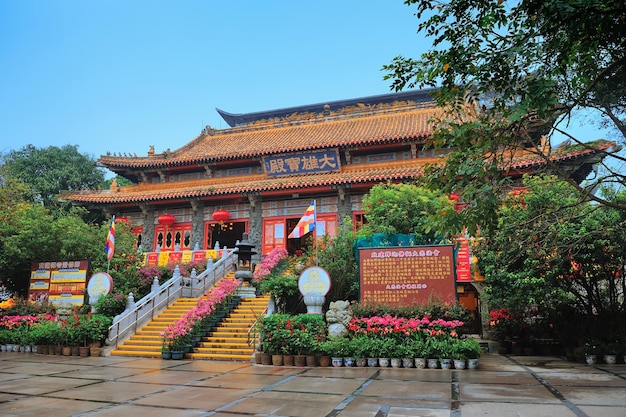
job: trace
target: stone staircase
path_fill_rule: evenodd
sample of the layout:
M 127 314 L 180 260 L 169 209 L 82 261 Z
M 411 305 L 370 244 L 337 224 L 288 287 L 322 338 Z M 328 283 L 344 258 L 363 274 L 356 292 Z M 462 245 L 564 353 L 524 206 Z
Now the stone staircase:
M 185 298 L 181 297 L 164 310 L 157 316 L 138 330 L 128 339 L 121 344 L 115 349 L 111 351 L 111 356 L 129 356 L 152 357 L 161 357 L 162 340 L 159 334 L 171 323 L 179 319 L 188 311 L 192 309 L 196 306 L 198 298 Z
M 237 307 L 221 322 L 215 327 L 213 332 L 203 337 L 192 352 L 185 354 L 186 359 L 240 360 L 249 360 L 253 353 L 254 346 L 248 346 L 248 330 L 257 319 L 263 315 L 269 300 L 269 296 L 260 296 L 260 297 L 243 299 Z M 162 342 L 160 334 L 168 325 L 180 318 L 197 304 L 198 298 L 180 298 L 172 304 L 151 321 L 138 330 L 127 340 L 111 351 L 111 356 L 161 357 L 161 350 Z
M 249 360 L 254 352 L 254 347 L 252 339 L 250 342 L 252 346 L 249 345 L 249 338 L 248 331 L 255 321 L 263 317 L 269 301 L 269 296 L 262 296 L 254 298 L 245 298 L 241 302 L 222 322 L 217 325 L 211 333 L 202 338 L 194 350 L 184 356 L 193 359 L 232 360 Z M 252 333 L 250 337 L 255 336 Z

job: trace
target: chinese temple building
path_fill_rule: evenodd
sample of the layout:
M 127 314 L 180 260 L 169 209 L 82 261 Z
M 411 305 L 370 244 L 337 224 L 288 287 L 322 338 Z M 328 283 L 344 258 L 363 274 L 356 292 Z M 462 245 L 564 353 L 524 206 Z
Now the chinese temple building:
M 314 199 L 317 206 L 317 236 L 334 235 L 345 216 L 350 217 L 357 228 L 363 221 L 362 197 L 373 186 L 382 182 L 410 181 L 421 174 L 425 163 L 435 163 L 445 151 L 424 148 L 433 131 L 428 121 L 439 111 L 431 96 L 432 90 L 419 90 L 243 114 L 233 114 L 217 110 L 230 127 L 216 131 L 208 126 L 194 139 L 175 150 L 165 150 L 157 154 L 152 146 L 146 156 L 104 155 L 98 160 L 101 165 L 137 185 L 119 187 L 115 183 L 111 189 L 67 194 L 65 198 L 77 204 L 99 209 L 130 222 L 145 252 L 211 250 L 218 244 L 232 248 L 245 232 L 263 255 L 277 247 L 284 247 L 293 253 L 306 244 L 307 236 L 297 239 L 287 239 L 288 234 Z M 599 142 L 595 148 L 572 151 L 553 151 L 551 156 L 582 180 L 602 158 L 602 151 L 610 146 L 610 142 Z M 540 169 L 546 164 L 539 155 L 521 152 L 504 168 L 514 178 Z

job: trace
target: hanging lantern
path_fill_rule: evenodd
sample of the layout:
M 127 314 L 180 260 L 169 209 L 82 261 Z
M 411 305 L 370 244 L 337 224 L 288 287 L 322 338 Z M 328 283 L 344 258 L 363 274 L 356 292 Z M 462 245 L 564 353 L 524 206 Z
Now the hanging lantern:
M 130 220 L 126 217 L 122 216 L 123 217 L 117 217 L 116 219 L 116 223 L 121 222 L 128 224 L 130 224 Z
M 176 220 L 174 215 L 168 214 L 164 214 L 160 216 L 157 218 L 159 224 L 167 226 L 170 226 L 174 224 Z
M 143 226 L 141 225 L 137 225 L 139 226 L 132 226 L 130 229 L 131 233 L 135 234 L 135 235 L 144 233 L 143 232 Z
M 213 220 L 217 221 L 221 223 L 228 221 L 230 218 L 230 214 L 227 210 L 221 209 L 217 209 L 212 215 Z

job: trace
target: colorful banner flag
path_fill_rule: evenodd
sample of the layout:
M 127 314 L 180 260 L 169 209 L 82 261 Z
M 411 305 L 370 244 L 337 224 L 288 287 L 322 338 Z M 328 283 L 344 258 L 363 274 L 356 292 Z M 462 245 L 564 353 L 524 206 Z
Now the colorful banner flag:
M 288 238 L 299 238 L 314 230 L 316 225 L 316 204 L 314 200 L 313 202 L 307 209 L 302 217 L 297 224 L 293 230 L 288 236 Z
M 107 255 L 107 260 L 111 260 L 114 254 L 115 240 L 115 216 L 113 216 L 111 222 L 105 246 L 105 252 Z

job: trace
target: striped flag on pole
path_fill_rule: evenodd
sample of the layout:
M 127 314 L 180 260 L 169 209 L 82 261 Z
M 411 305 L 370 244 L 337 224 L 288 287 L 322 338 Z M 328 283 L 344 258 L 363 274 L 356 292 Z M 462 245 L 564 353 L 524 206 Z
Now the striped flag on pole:
M 297 224 L 292 232 L 288 236 L 288 238 L 299 238 L 314 230 L 316 225 L 316 204 L 314 200 L 311 205 L 307 209 L 302 217 Z
M 114 254 L 115 240 L 115 216 L 113 216 L 111 222 L 110 226 L 105 245 L 105 252 L 107 255 L 107 260 L 111 260 Z

